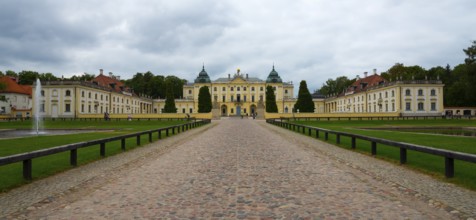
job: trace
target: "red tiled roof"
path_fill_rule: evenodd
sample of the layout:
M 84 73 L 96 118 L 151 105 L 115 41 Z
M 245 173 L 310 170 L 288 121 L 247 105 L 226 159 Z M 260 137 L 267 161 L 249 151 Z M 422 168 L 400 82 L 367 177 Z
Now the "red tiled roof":
M 375 74 L 364 78 L 362 78 L 353 83 L 350 87 L 347 88 L 347 92 L 352 92 L 356 93 L 367 90 L 368 88 L 373 86 L 378 85 L 382 82 L 385 82 L 385 79 L 379 75 Z
M 19 85 L 12 77 L 6 76 L 2 76 L 4 77 L 0 77 L 0 83 L 2 83 L 6 85 L 6 87 L 4 90 L 0 90 L 0 93 L 14 93 L 23 94 L 31 96 L 32 94 L 32 87 L 27 85 Z
M 116 92 L 127 91 L 129 92 L 129 88 L 125 86 L 122 82 L 112 77 L 109 77 L 102 74 L 101 74 L 92 80 L 92 82 L 96 83 L 100 86 L 106 87 Z M 121 87 L 123 88 L 121 91 Z M 114 87 L 112 86 L 113 84 L 114 86 Z

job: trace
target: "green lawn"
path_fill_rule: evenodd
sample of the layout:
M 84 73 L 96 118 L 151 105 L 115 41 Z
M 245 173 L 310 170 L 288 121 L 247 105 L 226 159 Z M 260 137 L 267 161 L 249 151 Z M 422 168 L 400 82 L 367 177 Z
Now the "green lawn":
M 441 135 L 382 130 L 366 130 L 361 128 L 403 127 L 476 127 L 476 120 L 448 120 L 440 119 L 432 120 L 365 120 L 359 121 L 355 120 L 327 121 L 290 121 L 293 123 L 301 124 L 333 130 L 364 135 L 368 136 L 409 143 L 473 154 L 476 154 L 476 137 L 451 136 Z M 455 161 L 455 178 L 446 179 L 444 175 L 444 158 L 413 151 L 408 151 L 406 166 L 434 176 L 443 180 L 464 186 L 476 191 L 476 164 L 467 162 Z M 377 145 L 377 157 L 399 164 L 399 148 L 383 145 Z M 370 142 L 367 141 L 357 140 L 357 146 L 356 151 L 370 155 L 371 149 Z M 351 150 L 351 141 L 349 137 L 341 137 L 341 142 L 338 146 Z M 328 143 L 336 144 L 335 135 L 330 134 Z M 319 138 L 324 141 L 324 136 L 322 133 Z M 316 134 L 312 133 L 313 137 Z
M 45 121 L 45 128 L 52 129 L 100 129 L 108 131 L 98 131 L 87 133 L 81 133 L 65 135 L 47 136 L 38 136 L 10 139 L 0 139 L 0 157 L 42 149 L 89 140 L 93 140 L 116 136 L 143 131 L 185 123 L 187 122 L 174 120 L 170 121 L 106 121 L 75 121 Z M 33 159 L 33 179 L 42 178 L 71 168 L 69 161 L 69 151 L 44 157 Z M 22 163 L 15 163 L 4 166 L 0 166 L 0 191 L 4 191 L 28 182 L 22 179 Z M 78 166 L 102 158 L 100 157 L 99 145 L 78 149 Z M 0 122 L 0 129 L 31 129 L 31 122 L 25 121 L 23 122 Z M 110 143 L 106 144 L 106 156 L 114 155 L 121 152 L 121 145 L 120 141 L 115 141 Z M 129 150 L 137 147 L 136 142 L 136 138 L 128 138 L 126 141 L 126 149 Z M 141 135 L 141 145 L 149 143 L 148 135 Z M 159 138 L 156 132 L 152 137 L 154 142 Z M 161 137 L 165 138 L 165 132 L 164 130 Z

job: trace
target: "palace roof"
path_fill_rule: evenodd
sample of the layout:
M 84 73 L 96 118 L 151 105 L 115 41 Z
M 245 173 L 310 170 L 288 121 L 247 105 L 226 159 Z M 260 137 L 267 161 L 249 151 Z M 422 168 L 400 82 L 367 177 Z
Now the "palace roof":
M 4 90 L 0 90 L 0 93 L 13 93 L 22 94 L 30 96 L 32 95 L 32 87 L 27 85 L 19 85 L 14 78 L 7 76 L 2 76 L 4 77 L 0 77 L 0 83 L 2 83 L 6 85 L 6 87 Z
M 109 77 L 102 74 L 99 74 L 97 77 L 92 80 L 92 82 L 100 86 L 112 89 L 114 91 L 120 93 L 123 91 L 130 92 L 130 90 L 129 88 L 125 86 L 125 84 L 113 77 Z

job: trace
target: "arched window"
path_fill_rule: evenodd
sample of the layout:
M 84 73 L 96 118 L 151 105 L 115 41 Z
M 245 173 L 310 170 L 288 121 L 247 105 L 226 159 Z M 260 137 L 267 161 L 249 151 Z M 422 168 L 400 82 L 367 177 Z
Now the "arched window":
M 418 110 L 420 111 L 424 111 L 424 103 L 420 102 L 418 104 Z
M 431 96 L 436 96 L 436 91 L 437 90 L 433 89 L 431 91 Z
M 418 91 L 418 96 L 423 96 L 423 91 L 424 90 L 420 89 Z
M 66 90 L 65 92 L 65 96 L 71 96 L 71 91 L 70 90 Z
M 405 91 L 405 95 L 408 96 L 412 95 L 411 94 L 411 93 L 410 89 L 406 89 Z

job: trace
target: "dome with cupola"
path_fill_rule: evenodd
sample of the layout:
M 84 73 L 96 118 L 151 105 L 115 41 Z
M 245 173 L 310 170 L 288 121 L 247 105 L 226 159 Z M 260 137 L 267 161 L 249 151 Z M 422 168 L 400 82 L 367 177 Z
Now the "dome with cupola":
M 266 83 L 282 83 L 282 80 L 278 74 L 275 70 L 274 65 L 273 66 L 272 70 L 269 74 L 266 80 Z
M 211 81 L 207 73 L 204 68 L 204 64 L 202 67 L 202 69 L 198 76 L 194 81 L 196 83 L 211 83 Z

